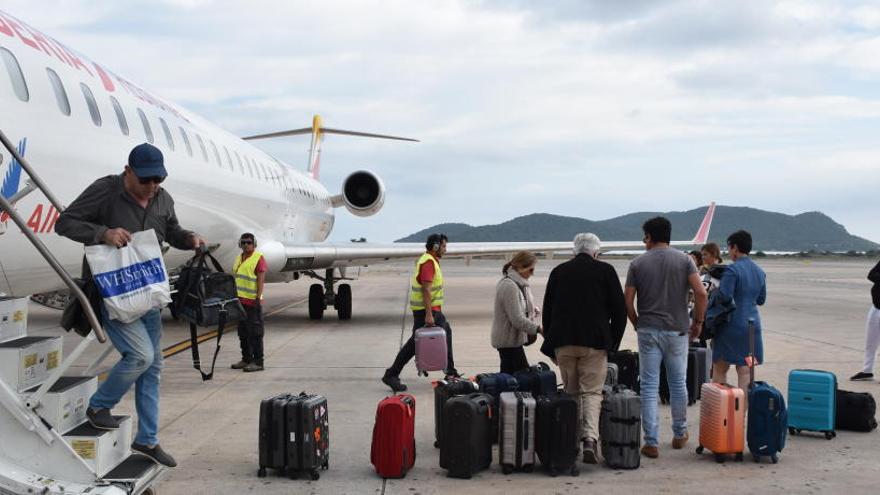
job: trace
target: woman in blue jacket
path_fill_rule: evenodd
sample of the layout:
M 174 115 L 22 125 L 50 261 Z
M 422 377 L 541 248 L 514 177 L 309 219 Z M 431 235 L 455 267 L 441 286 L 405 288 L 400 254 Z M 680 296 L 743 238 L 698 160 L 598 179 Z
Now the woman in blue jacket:
M 766 274 L 748 255 L 752 247 L 752 237 L 747 231 L 739 230 L 728 237 L 727 242 L 730 258 L 733 262 L 724 272 L 718 289 L 722 295 L 733 298 L 736 308 L 731 315 L 730 322 L 718 330 L 713 342 L 713 382 L 726 383 L 727 372 L 731 364 L 736 366 L 738 387 L 746 391 L 749 383 L 749 370 L 746 359 L 750 353 L 749 346 L 748 319 L 755 319 L 754 354 L 757 364 L 763 362 L 763 349 L 761 333 L 761 324 L 757 306 L 763 305 L 766 299 Z

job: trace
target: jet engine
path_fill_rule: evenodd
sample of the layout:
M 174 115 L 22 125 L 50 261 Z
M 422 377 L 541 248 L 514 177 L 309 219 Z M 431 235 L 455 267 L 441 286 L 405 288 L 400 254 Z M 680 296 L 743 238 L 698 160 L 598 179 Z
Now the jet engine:
M 385 187 L 380 178 L 372 172 L 365 170 L 360 170 L 349 175 L 343 182 L 342 194 L 333 198 L 334 206 L 344 205 L 351 214 L 361 217 L 371 216 L 378 212 L 383 206 L 385 197 Z

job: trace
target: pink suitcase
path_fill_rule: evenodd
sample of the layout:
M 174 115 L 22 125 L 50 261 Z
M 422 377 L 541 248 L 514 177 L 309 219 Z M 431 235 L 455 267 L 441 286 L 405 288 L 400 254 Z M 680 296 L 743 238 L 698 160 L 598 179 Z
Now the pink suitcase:
M 446 333 L 445 329 L 441 327 L 426 327 L 415 330 L 415 356 L 416 366 L 419 373 L 426 376 L 428 371 L 444 370 L 446 368 L 448 356 Z

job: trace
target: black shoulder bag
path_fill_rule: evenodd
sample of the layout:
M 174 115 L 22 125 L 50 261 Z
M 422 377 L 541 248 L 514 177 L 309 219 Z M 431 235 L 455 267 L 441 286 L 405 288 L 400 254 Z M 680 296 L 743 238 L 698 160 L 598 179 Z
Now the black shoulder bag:
M 234 276 L 224 271 L 217 260 L 209 253 L 196 255 L 182 268 L 176 285 L 179 289 L 173 299 L 176 315 L 189 322 L 193 363 L 194 368 L 199 371 L 204 381 L 212 379 L 216 361 L 220 348 L 220 343 L 226 324 L 245 319 L 245 312 L 238 298 Z M 210 327 L 217 326 L 217 342 L 209 373 L 202 372 L 198 346 L 197 327 Z M 212 262 L 215 272 L 208 265 L 208 258 Z

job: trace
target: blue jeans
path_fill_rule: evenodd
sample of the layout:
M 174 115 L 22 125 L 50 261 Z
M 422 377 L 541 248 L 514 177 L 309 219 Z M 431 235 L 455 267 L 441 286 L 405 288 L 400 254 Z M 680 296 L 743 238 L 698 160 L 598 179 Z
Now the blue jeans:
M 674 436 L 680 438 L 687 434 L 687 402 L 686 375 L 688 344 L 687 332 L 682 333 L 651 328 L 639 328 L 637 332 L 639 352 L 642 421 L 644 435 L 645 446 L 658 446 L 659 422 L 658 414 L 659 380 L 661 362 L 665 363 L 670 393 L 670 400 L 673 423 L 672 427 Z
M 143 445 L 153 445 L 158 443 L 159 395 L 160 378 L 163 361 L 160 339 L 162 331 L 160 310 L 156 309 L 149 312 L 137 320 L 127 324 L 108 318 L 106 311 L 102 311 L 102 323 L 109 338 L 122 357 L 110 372 L 107 378 L 90 399 L 90 407 L 94 409 L 112 409 L 122 398 L 134 383 L 135 387 L 135 401 L 138 420 L 138 431 L 134 441 Z

